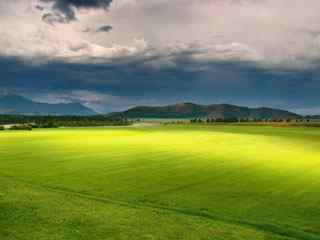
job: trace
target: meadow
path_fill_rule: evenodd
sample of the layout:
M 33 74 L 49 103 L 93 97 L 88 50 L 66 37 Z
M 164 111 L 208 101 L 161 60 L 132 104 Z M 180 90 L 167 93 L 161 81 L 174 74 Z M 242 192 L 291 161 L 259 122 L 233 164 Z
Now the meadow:
M 142 125 L 132 126 L 96 128 L 73 128 L 24 131 L 0 131 L 0 240 L 24 239 L 28 240 L 93 239 L 206 239 L 225 240 L 296 239 L 309 240 L 320 239 L 320 128 L 222 125 L 217 126 L 193 125 Z

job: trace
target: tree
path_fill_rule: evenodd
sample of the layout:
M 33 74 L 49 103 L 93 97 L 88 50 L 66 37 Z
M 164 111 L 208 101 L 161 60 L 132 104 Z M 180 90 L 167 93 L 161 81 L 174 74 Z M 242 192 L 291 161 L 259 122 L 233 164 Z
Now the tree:
M 20 125 L 14 125 L 9 128 L 9 130 L 26 130 L 30 131 L 32 130 L 32 126 L 28 124 L 22 124 Z

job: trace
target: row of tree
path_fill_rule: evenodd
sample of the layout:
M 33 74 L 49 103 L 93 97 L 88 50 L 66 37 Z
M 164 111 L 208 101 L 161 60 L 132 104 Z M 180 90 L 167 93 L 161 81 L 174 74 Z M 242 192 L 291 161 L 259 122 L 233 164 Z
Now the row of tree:
M 8 127 L 8 130 L 30 130 L 28 131 L 32 130 L 32 125 L 30 124 L 18 124 L 16 125 L 12 125 Z M 6 130 L 7 129 L 3 126 L 0 126 L 0 131 Z
M 0 115 L 0 125 L 5 125 L 24 126 L 31 126 L 31 128 L 46 128 L 69 127 L 79 127 L 102 126 L 118 126 L 129 125 L 133 123 L 125 118 L 114 118 L 101 115 L 99 116 L 36 116 L 14 115 Z
M 273 119 L 260 119 L 256 118 L 252 119 L 248 118 L 195 118 L 190 120 L 191 123 L 234 123 L 241 122 L 239 123 L 252 122 L 288 122 L 286 123 L 295 122 L 308 122 L 311 120 L 309 119 L 302 119 L 304 118 L 298 119 L 288 119 L 290 118 L 284 119 L 279 119 L 281 118 Z

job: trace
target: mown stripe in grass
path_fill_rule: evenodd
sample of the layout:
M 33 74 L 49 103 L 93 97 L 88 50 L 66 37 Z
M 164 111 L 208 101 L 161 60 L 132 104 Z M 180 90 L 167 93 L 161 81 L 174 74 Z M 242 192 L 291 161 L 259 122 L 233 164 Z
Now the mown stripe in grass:
M 18 179 L 12 176 L 1 174 L 2 177 L 10 178 L 12 180 L 21 182 L 25 184 L 29 185 L 34 188 L 41 188 L 45 190 L 63 194 L 68 195 L 74 196 L 104 203 L 113 204 L 126 207 L 135 208 L 146 208 L 151 209 L 168 211 L 195 217 L 200 217 L 215 221 L 218 221 L 226 223 L 231 224 L 248 227 L 261 231 L 274 234 L 285 237 L 292 238 L 299 240 L 316 240 L 320 239 L 319 236 L 312 233 L 305 232 L 295 228 L 288 225 L 284 228 L 278 225 L 268 224 L 255 223 L 247 221 L 232 219 L 216 216 L 204 211 L 200 212 L 191 211 L 184 209 L 175 208 L 152 204 L 148 203 L 130 202 L 115 200 L 103 197 L 95 196 L 87 193 L 83 193 L 71 190 L 66 188 L 62 188 L 36 184 L 20 179 Z

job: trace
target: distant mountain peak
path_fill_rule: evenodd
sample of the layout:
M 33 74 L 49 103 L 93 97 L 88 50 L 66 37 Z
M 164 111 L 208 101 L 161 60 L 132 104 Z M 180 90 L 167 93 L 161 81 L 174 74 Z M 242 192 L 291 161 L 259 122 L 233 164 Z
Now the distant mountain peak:
M 58 104 L 42 103 L 33 101 L 23 96 L 11 93 L 0 94 L 0 114 L 14 114 L 37 115 L 95 115 L 96 112 L 80 103 L 64 103 Z

